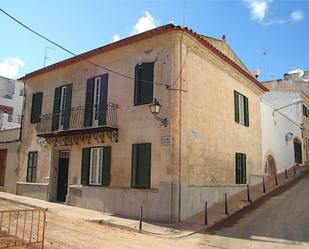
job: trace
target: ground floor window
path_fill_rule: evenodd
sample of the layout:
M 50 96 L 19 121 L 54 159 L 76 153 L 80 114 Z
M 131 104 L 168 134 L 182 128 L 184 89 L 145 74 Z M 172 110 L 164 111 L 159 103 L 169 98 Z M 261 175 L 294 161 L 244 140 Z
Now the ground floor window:
M 302 164 L 302 148 L 301 141 L 300 141 L 297 139 L 295 139 L 294 142 L 294 151 L 295 163 L 300 164 Z
M 145 143 L 141 144 L 133 144 L 132 149 L 132 182 L 131 184 L 133 188 L 150 188 L 151 165 L 151 144 L 149 143 Z
M 28 153 L 28 157 L 27 172 L 27 176 L 26 181 L 29 182 L 36 182 L 36 178 L 37 164 L 38 152 L 36 151 L 32 151 Z
M 246 154 L 240 153 L 236 153 L 236 184 L 246 184 Z
M 109 186 L 110 182 L 110 177 L 111 155 L 111 147 L 107 147 L 102 147 L 84 148 L 82 154 L 82 166 L 81 185 Z

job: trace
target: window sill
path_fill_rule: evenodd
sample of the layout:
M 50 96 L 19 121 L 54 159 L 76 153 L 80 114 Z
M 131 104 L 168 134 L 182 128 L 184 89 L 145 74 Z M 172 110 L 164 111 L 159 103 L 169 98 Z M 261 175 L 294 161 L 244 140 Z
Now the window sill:
M 249 125 L 247 126 L 244 124 L 239 123 L 235 121 L 235 123 L 243 127 L 245 127 L 249 128 L 250 126 Z
M 23 185 L 40 185 L 45 186 L 50 184 L 48 183 L 44 183 L 30 182 L 16 182 L 16 184 Z

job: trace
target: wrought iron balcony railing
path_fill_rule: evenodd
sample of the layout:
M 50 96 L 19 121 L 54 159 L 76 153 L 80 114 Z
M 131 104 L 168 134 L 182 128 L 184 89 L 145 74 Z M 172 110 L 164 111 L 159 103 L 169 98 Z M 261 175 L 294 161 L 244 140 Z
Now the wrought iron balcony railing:
M 118 129 L 117 120 L 117 113 L 118 105 L 109 103 L 102 108 L 98 107 L 85 108 L 77 107 L 72 107 L 71 109 L 67 110 L 60 111 L 56 113 L 52 113 L 41 115 L 39 123 L 37 125 L 37 132 L 38 136 L 51 136 L 64 133 L 77 133 L 86 131 L 90 131 L 94 129 L 100 129 L 113 130 Z

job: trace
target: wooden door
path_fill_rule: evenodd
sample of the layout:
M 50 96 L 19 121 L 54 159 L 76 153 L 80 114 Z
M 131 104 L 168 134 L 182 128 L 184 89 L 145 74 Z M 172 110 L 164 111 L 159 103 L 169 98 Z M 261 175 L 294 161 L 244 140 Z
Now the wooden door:
M 7 157 L 7 150 L 0 150 L 0 186 L 2 187 L 4 186 L 5 178 L 6 163 Z
M 70 155 L 68 151 L 60 151 L 59 163 L 58 176 L 57 196 L 57 201 L 61 202 L 65 202 L 67 193 L 68 182 L 68 178 L 69 160 L 69 155 Z

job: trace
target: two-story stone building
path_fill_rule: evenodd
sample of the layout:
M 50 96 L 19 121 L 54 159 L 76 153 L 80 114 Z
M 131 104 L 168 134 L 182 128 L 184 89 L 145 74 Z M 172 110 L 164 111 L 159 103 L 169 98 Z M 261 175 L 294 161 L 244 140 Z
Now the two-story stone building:
M 266 90 L 250 73 L 227 45 L 222 41 L 199 35 L 190 30 L 169 24 L 107 45 L 30 73 L 22 78 L 26 85 L 26 103 L 21 145 L 19 178 L 17 193 L 51 201 L 62 201 L 72 205 L 135 217 L 139 215 L 139 207 L 143 205 L 145 218 L 164 221 L 180 221 L 203 209 L 205 201 L 211 204 L 223 198 L 224 193 L 234 193 L 244 188 L 246 183 L 250 183 L 251 177 L 262 174 L 261 149 L 260 95 Z M 159 115 L 152 115 L 149 106 L 154 102 L 162 107 Z

